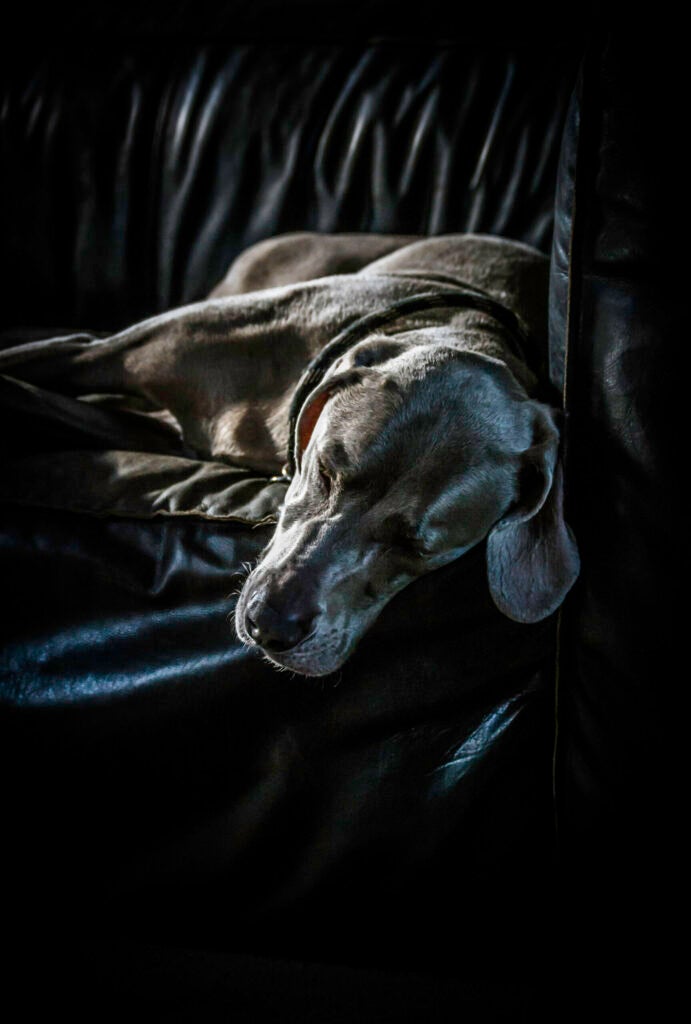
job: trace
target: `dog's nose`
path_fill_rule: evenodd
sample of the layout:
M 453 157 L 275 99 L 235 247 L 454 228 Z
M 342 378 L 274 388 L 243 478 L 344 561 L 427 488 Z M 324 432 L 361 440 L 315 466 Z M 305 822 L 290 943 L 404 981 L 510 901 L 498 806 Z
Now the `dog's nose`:
M 306 637 L 312 629 L 314 618 L 295 614 L 278 612 L 266 601 L 253 601 L 248 606 L 245 618 L 246 629 L 250 637 L 260 646 L 269 651 L 280 652 L 290 650 Z

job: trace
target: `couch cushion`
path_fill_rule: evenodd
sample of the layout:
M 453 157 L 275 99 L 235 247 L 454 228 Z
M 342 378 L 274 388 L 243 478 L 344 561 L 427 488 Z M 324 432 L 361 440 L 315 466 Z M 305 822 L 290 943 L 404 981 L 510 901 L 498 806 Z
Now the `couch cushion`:
M 2 773 L 10 783 L 6 808 L 8 872 L 19 895 L 16 921 L 37 923 L 50 945 L 73 933 L 137 940 L 462 973 L 534 971 L 548 943 L 553 826 L 551 799 L 553 621 L 526 627 L 505 620 L 490 602 L 483 549 L 409 587 L 390 605 L 340 675 L 323 684 L 278 673 L 235 640 L 228 620 L 243 568 L 268 540 L 268 529 L 192 516 L 137 518 L 132 507 L 107 518 L 3 504 L 2 559 L 12 598 L 2 625 Z M 165 47 L 125 37 L 91 48 L 40 49 L 4 63 L 1 216 L 5 323 L 109 330 L 206 293 L 246 244 L 283 230 L 490 231 L 549 248 L 558 141 L 574 65 L 561 51 L 530 45 L 335 43 L 214 43 L 178 37 Z
M 687 328 L 688 230 L 678 222 L 688 188 L 676 103 L 685 90 L 686 58 L 669 40 L 615 39 L 593 51 L 586 63 L 565 136 L 553 271 L 552 338 L 555 376 L 559 378 L 565 348 L 567 510 L 579 541 L 582 576 L 563 608 L 560 634 L 557 801 L 571 919 L 590 931 L 589 952 L 601 956 L 601 969 L 609 975 L 611 950 L 616 947 L 629 977 L 644 971 L 657 1012 L 659 970 L 667 972 L 667 901 L 676 899 L 680 881 L 679 802 L 681 798 L 677 698 L 686 657 L 683 599 L 685 507 L 683 453 L 686 375 L 679 362 Z

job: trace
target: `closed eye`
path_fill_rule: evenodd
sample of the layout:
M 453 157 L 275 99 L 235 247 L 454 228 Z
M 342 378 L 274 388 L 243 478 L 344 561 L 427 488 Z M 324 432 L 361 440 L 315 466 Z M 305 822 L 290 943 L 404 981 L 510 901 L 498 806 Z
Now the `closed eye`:
M 417 538 L 403 536 L 396 539 L 390 547 L 391 549 L 399 552 L 409 557 L 424 559 L 429 557 L 434 553 Z
M 333 486 L 333 479 L 327 468 L 320 458 L 317 463 L 317 468 L 320 482 L 327 496 L 331 493 Z
M 434 553 L 420 544 L 409 544 L 408 548 L 411 554 L 412 554 L 416 557 L 423 559 L 431 557 L 431 555 Z

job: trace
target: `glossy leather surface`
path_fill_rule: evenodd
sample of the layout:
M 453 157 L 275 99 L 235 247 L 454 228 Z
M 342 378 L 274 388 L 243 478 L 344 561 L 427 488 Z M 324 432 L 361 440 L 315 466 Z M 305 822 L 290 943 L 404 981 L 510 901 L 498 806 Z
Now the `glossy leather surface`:
M 257 556 L 266 531 L 199 519 L 84 516 L 4 504 L 2 562 L 13 598 L 2 624 L 3 774 L 9 780 L 9 871 L 22 893 L 24 919 L 39 919 L 57 942 L 68 930 L 182 944 L 451 972 L 526 970 L 549 942 L 550 867 L 553 854 L 551 781 L 554 621 L 528 628 L 505 620 L 489 601 L 482 549 L 408 588 L 389 607 L 340 676 L 323 685 L 278 673 L 236 643 L 229 620 L 242 563 Z M 533 47 L 375 43 L 230 46 L 180 40 L 156 49 L 128 39 L 85 52 L 69 46 L 4 66 L 2 252 L 7 325 L 109 329 L 207 292 L 240 249 L 258 238 L 294 228 L 412 232 L 491 231 L 550 248 L 557 152 L 575 65 L 572 54 Z M 39 455 L 56 442 L 35 428 L 30 438 Z
M 517 963 L 523 956 L 523 936 L 551 863 L 551 699 L 540 670 L 552 646 L 552 622 L 531 628 L 507 622 L 491 605 L 481 550 L 408 588 L 392 603 L 339 676 L 322 683 L 278 673 L 234 641 L 229 616 L 238 579 L 232 568 L 255 555 L 268 534 L 211 523 L 119 521 L 24 509 L 20 519 L 5 515 L 2 561 L 14 594 L 3 628 L 12 638 L 3 651 L 5 778 L 15 780 L 7 795 L 13 869 L 35 899 L 93 929 L 146 941 L 211 944 L 248 951 L 362 962 L 452 967 L 458 955 L 483 960 L 490 942 Z M 450 913 L 473 916 L 472 942 L 438 927 L 440 903 Z M 509 917 L 495 938 L 497 914 Z M 359 929 L 357 948 L 352 947 L 351 928 Z
M 685 567 L 683 468 L 686 373 L 682 359 L 688 320 L 688 228 L 678 209 L 687 188 L 676 127 L 675 98 L 683 94 L 684 58 L 668 40 L 663 51 L 639 39 L 616 40 L 592 53 L 585 65 L 581 87 L 567 126 L 557 219 L 553 294 L 553 343 L 567 342 L 567 509 L 580 542 L 582 577 L 563 608 L 560 635 L 557 771 L 557 806 L 571 917 L 587 929 L 598 920 L 590 949 L 597 949 L 611 977 L 611 949 L 615 944 L 631 970 L 643 970 L 653 986 L 669 949 L 666 914 L 684 872 L 678 809 L 683 775 L 675 707 L 686 646 L 686 628 L 682 620 Z
M 563 116 L 574 74 L 574 57 L 528 46 L 481 48 L 458 45 L 351 44 L 184 45 L 175 40 L 157 50 L 136 41 L 121 48 L 67 48 L 5 63 L 0 133 L 2 268 L 6 299 L 1 313 L 5 325 L 112 329 L 205 295 L 225 273 L 232 259 L 251 242 L 292 229 L 436 234 L 455 230 L 499 233 L 549 250 L 555 177 Z

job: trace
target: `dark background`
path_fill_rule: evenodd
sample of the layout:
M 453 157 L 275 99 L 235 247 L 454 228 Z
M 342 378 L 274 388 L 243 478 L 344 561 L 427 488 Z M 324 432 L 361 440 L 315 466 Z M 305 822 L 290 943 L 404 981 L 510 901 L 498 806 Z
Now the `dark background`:
M 680 919 L 681 799 L 683 609 L 669 574 L 684 565 L 684 510 L 678 489 L 685 329 L 685 62 L 659 10 L 633 35 L 632 12 L 426 4 L 177 3 L 22 11 L 3 37 L 0 214 L 3 326 L 43 332 L 70 327 L 110 330 L 206 293 L 245 245 L 283 230 L 486 231 L 530 242 L 553 254 L 553 368 L 566 358 L 567 502 L 583 557 L 583 574 L 561 615 L 535 627 L 518 627 L 498 615 L 487 594 L 481 551 L 408 589 L 387 611 L 339 678 L 322 685 L 279 675 L 234 645 L 226 618 L 239 564 L 257 553 L 265 537 L 249 526 L 191 520 L 120 520 L 4 503 L 2 540 L 7 606 L 2 622 L 4 879 L 16 913 L 7 916 L 15 979 L 25 1000 L 60 998 L 92 1008 L 149 1006 L 191 1016 L 223 1007 L 242 1019 L 445 1019 L 452 1012 L 472 1020 L 605 1019 L 626 1009 L 664 1005 L 676 970 L 670 922 Z M 2 420 L 6 450 L 13 451 L 13 416 Z

